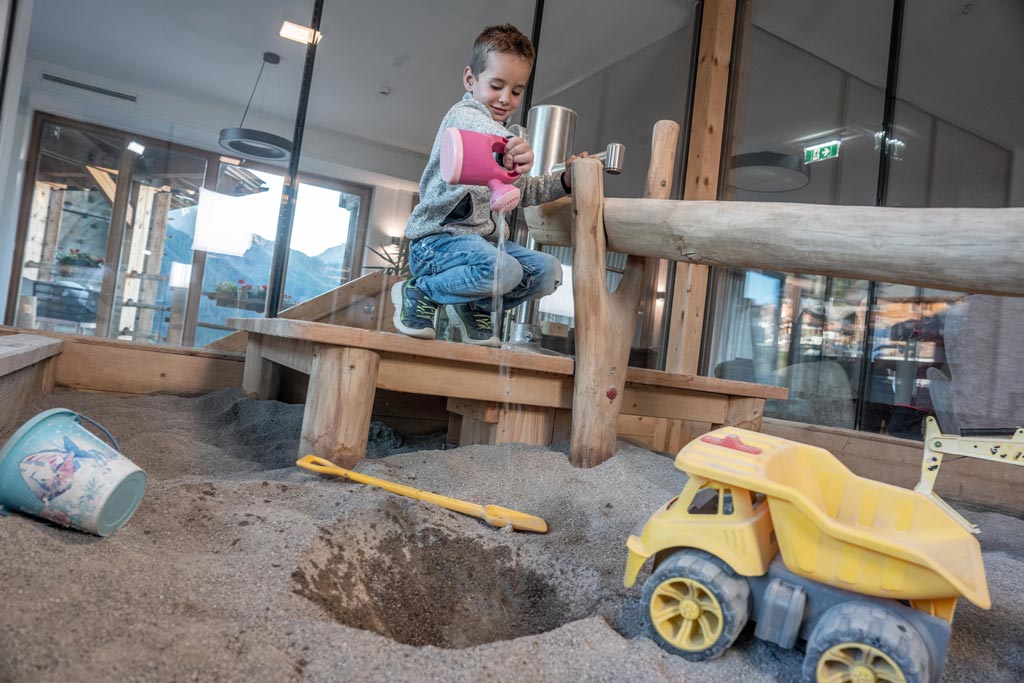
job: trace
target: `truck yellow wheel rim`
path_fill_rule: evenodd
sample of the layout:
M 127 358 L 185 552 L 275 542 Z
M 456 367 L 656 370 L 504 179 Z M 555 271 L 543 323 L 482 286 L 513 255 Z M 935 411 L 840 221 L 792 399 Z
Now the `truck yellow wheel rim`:
M 829 648 L 819 659 L 816 674 L 817 683 L 905 683 L 906 680 L 899 666 L 885 653 L 873 647 L 859 643 L 841 643 Z
M 660 636 L 671 645 L 683 651 L 698 652 L 710 647 L 721 637 L 723 626 L 722 610 L 718 601 L 709 589 L 700 582 L 689 578 L 675 577 L 666 580 L 659 584 L 651 596 L 649 607 L 652 623 Z

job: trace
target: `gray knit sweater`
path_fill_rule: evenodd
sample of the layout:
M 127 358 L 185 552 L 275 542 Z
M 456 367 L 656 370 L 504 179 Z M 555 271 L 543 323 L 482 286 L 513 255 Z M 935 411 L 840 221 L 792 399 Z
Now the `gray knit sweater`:
M 489 190 L 484 186 L 451 185 L 444 181 L 440 171 L 440 143 L 442 131 L 450 127 L 511 137 L 505 126 L 493 119 L 485 106 L 476 100 L 467 92 L 462 99 L 451 108 L 442 120 L 420 183 L 420 202 L 413 211 L 408 221 L 405 233 L 406 237 L 413 240 L 437 233 L 446 233 L 454 235 L 478 234 L 496 241 L 496 224 L 489 205 Z M 567 195 L 559 172 L 539 177 L 522 175 L 514 184 L 522 191 L 521 206 L 537 205 Z

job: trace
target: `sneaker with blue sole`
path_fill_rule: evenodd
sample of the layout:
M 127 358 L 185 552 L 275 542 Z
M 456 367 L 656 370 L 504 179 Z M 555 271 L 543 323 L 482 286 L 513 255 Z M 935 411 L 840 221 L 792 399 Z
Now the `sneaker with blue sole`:
M 408 279 L 394 284 L 391 289 L 391 296 L 395 309 L 393 320 L 395 327 L 403 334 L 414 337 L 428 339 L 434 339 L 436 335 L 434 319 L 437 309 L 437 304 L 430 300 L 422 290 L 415 286 L 415 279 Z
M 501 347 L 501 340 L 493 333 L 492 312 L 476 309 L 470 302 L 466 304 L 450 304 L 445 307 L 447 317 L 450 323 L 459 330 L 462 342 L 477 345 L 496 347 Z

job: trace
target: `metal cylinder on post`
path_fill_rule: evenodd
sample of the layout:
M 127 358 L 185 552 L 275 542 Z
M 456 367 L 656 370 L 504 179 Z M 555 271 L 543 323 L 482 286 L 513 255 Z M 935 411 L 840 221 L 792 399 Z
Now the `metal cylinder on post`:
M 538 105 L 530 109 L 527 120 L 526 136 L 534 153 L 534 163 L 528 175 L 533 176 L 542 176 L 550 172 L 556 165 L 564 163 L 574 149 L 576 125 L 578 118 L 576 112 L 569 108 L 557 105 Z M 537 324 L 539 313 L 539 301 L 535 299 L 525 303 L 517 310 L 510 341 L 514 343 L 526 343 L 535 342 L 539 344 L 540 334 Z M 525 246 L 530 249 L 537 249 L 537 242 L 525 232 Z
M 555 165 L 564 163 L 574 148 L 575 132 L 578 117 L 575 111 L 559 105 L 539 105 L 530 109 L 527 121 L 528 138 L 534 154 L 534 164 L 529 174 L 533 176 L 542 176 L 550 172 Z

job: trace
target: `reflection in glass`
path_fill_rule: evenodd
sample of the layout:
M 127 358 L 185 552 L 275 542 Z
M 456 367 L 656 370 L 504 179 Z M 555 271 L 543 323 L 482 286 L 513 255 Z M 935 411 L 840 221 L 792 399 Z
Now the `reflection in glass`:
M 656 122 L 665 118 L 681 125 L 680 147 L 687 134 L 687 103 L 696 8 L 692 3 L 664 3 L 644 1 L 631 4 L 629 12 L 607 22 L 594 22 L 594 33 L 576 31 L 581 9 L 577 3 L 549 3 L 544 10 L 543 35 L 567 36 L 557 48 L 541 46 L 535 72 L 534 105 L 561 105 L 577 113 L 574 152 L 604 152 L 612 142 L 625 145 L 625 161 L 622 173 L 603 177 L 606 197 L 642 197 L 650 156 L 652 130 Z M 655 293 L 666 291 L 667 270 L 663 265 L 658 272 L 650 273 L 641 297 L 643 304 L 630 364 L 656 368 L 664 305 Z M 565 281 L 554 295 L 540 300 L 541 320 L 572 326 L 571 249 L 564 247 L 544 247 L 563 262 Z M 607 286 L 616 288 L 627 260 L 625 254 L 608 254 Z
M 1019 27 L 1023 10 L 1015 5 L 979 14 L 966 10 L 944 15 L 940 5 L 915 0 L 906 3 L 893 135 L 887 140 L 881 132 L 888 29 L 892 16 L 892 2 L 801 2 L 797 13 L 790 2 L 745 3 L 729 140 L 730 157 L 765 149 L 796 157 L 810 145 L 835 137 L 841 141 L 838 156 L 809 164 L 810 181 L 805 187 L 777 193 L 726 186 L 723 199 L 869 205 L 881 194 L 892 207 L 1008 206 L 1013 202 L 1012 140 L 1020 131 L 991 114 L 1014 109 L 1011 82 L 1023 84 L 1019 71 L 985 58 L 984 47 L 1009 27 Z M 924 416 L 936 414 L 944 431 L 958 428 L 956 396 L 977 426 L 978 413 L 967 406 L 985 401 L 967 399 L 963 359 L 987 357 L 999 377 L 1024 364 L 1019 343 L 1013 353 L 977 339 L 951 320 L 965 320 L 969 300 L 1003 301 L 907 286 L 785 274 L 762 273 L 720 268 L 713 276 L 706 368 L 714 375 L 788 385 L 791 400 L 768 402 L 766 415 L 821 424 L 847 426 L 920 440 Z M 975 330 L 997 327 L 999 305 L 978 306 Z M 888 186 L 878 191 L 879 155 L 888 152 Z M 971 376 L 987 374 L 978 362 L 971 362 Z M 975 394 L 991 392 L 975 383 Z M 828 29 L 843 24 L 842 35 Z
M 867 3 L 838 0 L 820 3 L 800 2 L 796 13 L 790 3 L 772 1 L 743 4 L 738 29 L 738 61 L 734 79 L 721 196 L 728 200 L 873 205 L 877 194 L 878 154 L 874 147 L 874 133 L 881 127 L 889 29 L 893 4 L 887 0 Z M 714 268 L 709 295 L 711 310 L 704 352 L 705 368 L 715 376 L 788 387 L 789 400 L 767 402 L 766 416 L 844 428 L 855 428 L 862 389 L 864 342 L 868 322 L 869 288 L 866 281 L 801 274 Z M 831 28 L 840 23 L 844 27 L 841 40 Z
M 232 317 L 263 317 L 266 306 L 270 268 L 278 226 L 278 212 L 284 176 L 272 171 L 221 163 L 216 192 L 204 190 L 192 221 L 183 227 L 192 240 L 192 249 L 206 253 L 195 345 L 206 345 L 232 332 L 225 322 Z M 299 182 L 282 310 L 295 306 L 337 287 L 350 279 L 358 244 L 361 249 L 359 232 L 361 208 L 368 192 L 361 188 L 329 181 Z
M 172 266 L 176 263 L 183 265 L 191 262 L 190 239 L 172 227 L 181 215 L 196 206 L 206 173 L 207 159 L 191 152 L 150 142 L 140 153 L 125 151 L 135 157 L 132 172 L 130 198 L 117 268 L 117 279 L 110 336 L 134 341 L 181 344 L 179 325 L 171 339 L 172 322 L 184 314 L 184 300 L 180 297 L 175 301 L 173 288 L 169 286 Z
M 44 122 L 39 128 L 35 175 L 32 185 L 27 223 L 16 325 L 29 329 L 40 329 L 95 335 L 113 207 L 117 190 L 117 179 L 122 143 L 117 137 L 69 123 Z

